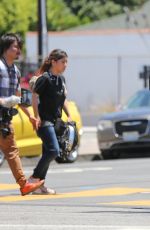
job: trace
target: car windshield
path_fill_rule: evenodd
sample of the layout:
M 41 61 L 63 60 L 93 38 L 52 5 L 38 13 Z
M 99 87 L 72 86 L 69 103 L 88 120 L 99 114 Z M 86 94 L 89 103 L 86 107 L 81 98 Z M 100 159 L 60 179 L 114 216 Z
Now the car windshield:
M 133 96 L 129 99 L 128 103 L 126 104 L 124 108 L 126 109 L 130 109 L 133 108 L 131 109 L 142 107 L 149 107 L 150 109 L 150 91 L 140 91 L 138 92 Z

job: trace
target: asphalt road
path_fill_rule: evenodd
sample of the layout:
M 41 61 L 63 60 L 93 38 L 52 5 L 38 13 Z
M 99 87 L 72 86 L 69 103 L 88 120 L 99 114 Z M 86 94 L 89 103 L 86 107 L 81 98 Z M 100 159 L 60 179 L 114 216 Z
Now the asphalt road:
M 127 229 L 150 229 L 150 158 L 139 158 L 137 159 L 129 159 L 111 160 L 105 161 L 101 160 L 97 161 L 91 161 L 77 162 L 73 164 L 60 164 L 53 163 L 48 172 L 46 183 L 49 186 L 56 189 L 58 195 L 29 195 L 22 197 L 6 164 L 0 169 L 0 229 L 21 230 L 35 230 L 33 229 L 50 230 L 70 230 L 79 229 L 83 230 L 114 229 L 122 230 Z M 24 164 L 24 169 L 27 176 L 31 175 L 34 165 L 26 166 Z

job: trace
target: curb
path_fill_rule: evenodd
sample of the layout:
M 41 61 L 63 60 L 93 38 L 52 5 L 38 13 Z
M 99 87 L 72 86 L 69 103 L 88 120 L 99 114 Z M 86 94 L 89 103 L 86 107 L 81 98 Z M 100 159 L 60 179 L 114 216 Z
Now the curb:
M 85 126 L 82 128 L 83 132 L 84 133 L 88 132 L 92 132 L 96 133 L 97 129 L 95 126 Z
M 93 154 L 85 154 L 81 155 L 83 154 L 80 155 L 79 154 L 76 162 L 89 161 L 102 160 L 101 155 L 97 153 Z

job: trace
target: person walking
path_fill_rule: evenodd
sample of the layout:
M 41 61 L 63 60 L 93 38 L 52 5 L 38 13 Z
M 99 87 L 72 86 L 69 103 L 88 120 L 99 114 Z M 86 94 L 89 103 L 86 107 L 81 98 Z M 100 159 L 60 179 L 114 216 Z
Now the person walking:
M 12 123 L 12 116 L 9 117 L 8 122 L 5 118 L 2 111 L 7 111 L 8 114 L 12 114 L 9 112 L 14 111 L 13 108 L 17 103 L 28 117 L 34 128 L 35 128 L 36 120 L 29 112 L 27 108 L 20 105 L 21 99 L 20 76 L 19 70 L 14 63 L 15 60 L 18 59 L 21 53 L 22 41 L 19 35 L 12 33 L 8 33 L 1 36 L 0 41 L 0 117 L 0 133 L 0 148 L 3 152 L 10 168 L 15 179 L 18 184 L 19 184 L 20 188 L 21 195 L 26 195 L 32 192 L 41 186 L 45 182 L 41 180 L 41 181 L 29 183 L 24 174 L 21 161 L 19 155 L 19 151 L 17 147 L 15 138 L 14 133 L 14 129 Z
M 64 76 L 61 75 L 65 70 L 67 66 L 67 61 L 68 57 L 66 52 L 60 49 L 54 49 L 45 60 L 41 66 L 36 77 L 35 75 L 29 82 L 32 93 L 32 103 L 35 117 L 39 120 L 36 127 L 37 131 L 37 135 L 41 138 L 42 142 L 42 156 L 34 170 L 32 175 L 29 179 L 29 182 L 32 182 L 41 180 L 45 180 L 46 175 L 50 164 L 57 156 L 59 156 L 60 151 L 58 142 L 54 126 L 58 118 L 61 118 L 62 112 L 62 108 L 66 114 L 68 118 L 68 122 L 72 120 L 70 114 L 67 103 L 66 95 L 67 95 L 65 80 Z M 44 185 L 38 189 L 33 192 L 33 194 L 52 194 L 52 195 L 56 194 L 56 190 L 48 188 Z

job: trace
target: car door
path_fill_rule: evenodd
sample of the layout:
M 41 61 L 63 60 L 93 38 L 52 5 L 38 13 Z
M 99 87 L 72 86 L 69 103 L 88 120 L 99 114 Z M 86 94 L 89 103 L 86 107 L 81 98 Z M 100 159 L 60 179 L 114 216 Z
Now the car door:
M 13 117 L 13 122 L 15 133 L 17 143 L 18 149 L 19 147 L 20 156 L 29 156 L 27 157 L 37 156 L 41 154 L 41 142 L 40 138 L 36 135 L 36 133 L 33 129 L 32 125 L 29 120 L 25 113 L 18 107 L 18 113 L 17 115 Z M 32 107 L 31 106 L 28 108 L 31 113 L 33 113 Z

